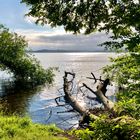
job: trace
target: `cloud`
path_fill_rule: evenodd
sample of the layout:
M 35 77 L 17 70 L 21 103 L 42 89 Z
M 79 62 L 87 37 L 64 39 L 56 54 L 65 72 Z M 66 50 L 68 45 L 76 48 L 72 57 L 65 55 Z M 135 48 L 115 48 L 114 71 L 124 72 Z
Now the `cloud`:
M 66 33 L 62 27 L 55 28 L 53 29 L 48 25 L 43 26 L 43 27 L 38 25 L 38 26 L 34 23 L 36 19 L 32 17 L 23 16 L 28 12 L 28 7 L 27 9 L 26 5 L 22 4 L 17 0 L 13 1 L 9 0 L 5 1 L 6 0 L 2 0 L 2 5 L 0 5 L 0 12 L 3 13 L 0 17 L 0 21 L 9 27 L 11 31 L 17 32 L 19 34 L 25 36 L 27 41 L 28 41 L 29 46 L 33 49 L 42 49 L 67 50 L 83 50 L 88 51 L 99 50 L 104 49 L 96 45 L 99 44 L 104 41 L 107 40 L 107 36 L 103 33 L 95 33 L 87 36 L 83 35 L 74 35 L 70 33 Z
M 25 36 L 27 41 L 29 42 L 29 47 L 30 47 L 35 50 L 41 49 L 66 50 L 70 50 L 95 51 L 100 51 L 105 49 L 103 47 L 99 47 L 98 44 L 102 43 L 107 40 L 108 40 L 108 36 L 104 33 L 96 33 L 88 35 L 81 35 L 83 34 L 78 35 L 74 35 L 70 33 L 66 33 L 63 29 L 59 28 L 53 31 L 49 31 L 45 30 L 46 31 L 35 30 L 27 29 L 29 30 L 17 29 L 16 32 L 18 33 Z

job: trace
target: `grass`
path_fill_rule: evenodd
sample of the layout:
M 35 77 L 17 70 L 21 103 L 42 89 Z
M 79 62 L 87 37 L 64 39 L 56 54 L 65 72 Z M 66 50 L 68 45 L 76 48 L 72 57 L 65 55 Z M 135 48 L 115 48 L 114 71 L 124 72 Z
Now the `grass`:
M 36 124 L 32 123 L 30 119 L 25 117 L 26 118 L 20 118 L 17 116 L 6 116 L 0 115 L 0 139 L 3 140 L 67 140 L 66 136 L 65 138 L 64 135 L 64 131 L 58 128 L 54 125 L 46 125 Z

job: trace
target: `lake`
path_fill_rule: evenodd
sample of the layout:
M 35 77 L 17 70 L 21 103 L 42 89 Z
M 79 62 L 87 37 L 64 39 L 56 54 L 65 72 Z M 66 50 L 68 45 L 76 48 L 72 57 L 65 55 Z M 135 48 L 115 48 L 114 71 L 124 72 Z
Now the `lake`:
M 64 71 L 76 72 L 76 83 L 80 84 L 84 82 L 88 83 L 92 87 L 94 82 L 93 80 L 89 80 L 85 77 L 91 77 L 91 72 L 92 72 L 98 77 L 100 76 L 101 72 L 101 68 L 110 63 L 108 57 L 112 57 L 115 56 L 115 53 L 34 53 L 35 57 L 39 59 L 41 63 L 41 64 L 44 68 L 53 67 L 58 67 L 60 71 L 56 71 L 55 81 L 52 87 L 45 86 L 40 89 L 34 89 L 31 91 L 27 91 L 21 90 L 17 88 L 17 89 L 11 84 L 11 80 L 10 75 L 6 73 L 1 71 L 0 74 L 0 104 L 5 112 L 9 112 L 7 113 L 12 114 L 14 113 L 23 116 L 27 115 L 31 118 L 33 122 L 41 123 L 45 124 L 54 123 L 58 126 L 64 129 L 67 129 L 73 126 L 78 123 L 78 120 L 80 116 L 75 112 L 65 112 L 72 109 L 69 105 L 65 106 L 57 106 L 57 105 L 54 99 L 64 93 L 62 89 L 63 85 L 63 79 Z M 114 90 L 115 89 L 110 86 L 109 85 L 107 95 L 111 97 L 113 96 Z M 79 103 L 85 107 L 86 103 L 81 96 L 79 98 L 78 96 Z M 62 100 L 63 103 L 63 97 L 61 100 Z M 92 106 L 94 107 L 94 103 Z

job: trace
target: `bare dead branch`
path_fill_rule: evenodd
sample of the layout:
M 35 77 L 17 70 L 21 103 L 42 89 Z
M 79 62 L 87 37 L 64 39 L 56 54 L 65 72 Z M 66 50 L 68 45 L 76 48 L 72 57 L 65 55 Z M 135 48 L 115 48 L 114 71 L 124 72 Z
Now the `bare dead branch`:
M 77 100 L 77 98 L 74 98 L 75 90 L 71 90 L 75 87 L 73 85 L 75 77 L 75 73 L 67 72 L 65 72 L 65 74 L 63 78 L 64 79 L 64 83 L 63 87 L 64 93 L 65 94 L 64 98 L 67 104 L 68 103 L 73 109 L 73 110 L 77 111 L 79 114 L 83 116 L 83 118 L 81 122 L 79 122 L 82 126 L 84 123 L 84 126 L 83 127 L 88 124 L 89 124 L 89 121 L 95 120 L 99 117 L 93 114 L 88 110 L 80 105 L 80 104 Z M 97 87 L 97 90 L 95 91 L 86 84 L 84 82 L 83 85 L 80 87 L 78 87 L 77 94 L 82 93 L 84 97 L 88 97 L 89 96 L 85 94 L 87 93 L 82 89 L 84 86 L 84 89 L 88 90 L 97 96 L 89 99 L 90 101 L 94 101 L 95 100 L 103 104 L 105 109 L 107 109 L 111 111 L 114 106 L 114 103 L 105 96 L 107 89 L 107 87 L 110 83 L 109 79 L 102 80 L 101 75 L 100 78 L 96 78 L 94 74 L 92 73 L 91 72 L 92 78 L 88 77 L 89 79 L 93 79 L 95 81 L 94 83 L 98 82 L 96 81 L 100 81 L 100 82 Z M 67 112 L 70 110 L 66 108 L 67 109 L 66 113 Z M 73 77 L 69 77 L 69 75 L 71 76 Z M 77 86 L 75 86 L 76 88 L 77 90 Z
M 79 87 L 77 92 L 79 92 L 77 93 L 81 92 L 83 97 L 84 96 L 86 95 L 84 91 L 82 89 L 84 86 L 83 85 Z
M 48 122 L 52 115 L 52 109 L 51 109 L 48 115 L 48 119 L 47 117 L 46 122 Z
M 65 77 L 69 77 L 67 76 L 70 75 L 72 76 L 72 79 L 69 81 L 67 82 L 73 82 L 73 81 L 75 77 L 75 73 L 70 72 L 66 72 L 65 70 Z
M 95 75 L 91 72 L 92 77 L 87 77 L 85 78 L 91 79 L 95 81 L 94 84 L 98 81 L 103 82 L 105 81 L 101 79 L 101 75 L 99 79 L 95 77 Z
M 94 91 L 84 83 L 83 84 L 84 88 L 85 87 L 90 91 L 96 95 L 96 92 Z
M 60 97 L 56 97 L 55 100 L 56 104 L 59 106 L 64 106 L 68 104 L 64 103 L 66 104 L 61 104 L 59 103 L 60 102 L 60 98 L 63 97 L 64 99 L 64 96 L 58 96 Z M 58 103 L 58 99 L 59 101 Z
M 57 112 L 57 114 L 62 113 L 74 112 L 74 109 L 70 109 L 72 110 L 69 110 Z
M 84 83 L 83 82 L 83 86 L 84 86 L 90 91 L 96 95 L 98 99 L 102 102 L 105 108 L 112 109 L 114 107 L 114 103 L 105 96 L 106 90 L 105 91 L 107 84 L 105 87 L 102 82 L 101 84 L 100 82 L 100 84 L 97 89 L 97 91 L 94 91 L 88 86 Z
M 93 73 L 91 71 L 91 76 L 92 74 L 94 81 L 95 79 L 95 84 L 97 81 L 97 79 Z
M 86 96 L 89 100 L 96 100 L 97 98 L 98 97 L 94 97 Z

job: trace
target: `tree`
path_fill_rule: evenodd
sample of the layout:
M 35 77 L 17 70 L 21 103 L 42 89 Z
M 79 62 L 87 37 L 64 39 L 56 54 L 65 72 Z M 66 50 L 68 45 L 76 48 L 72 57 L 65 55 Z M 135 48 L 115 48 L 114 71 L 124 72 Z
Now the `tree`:
M 138 0 L 82 0 L 78 1 L 74 0 L 21 0 L 25 3 L 30 7 L 29 11 L 28 16 L 32 16 L 36 18 L 36 23 L 44 25 L 44 24 L 48 24 L 54 27 L 59 26 L 63 26 L 66 31 L 70 31 L 77 34 L 83 31 L 87 34 L 92 33 L 96 31 L 104 31 L 107 33 L 111 32 L 113 34 L 111 37 L 112 41 L 108 41 L 102 44 L 106 46 L 107 49 L 111 49 L 117 51 L 121 51 L 125 53 L 120 56 L 112 60 L 113 64 L 111 66 L 107 66 L 104 70 L 107 77 L 115 81 L 118 85 L 120 90 L 117 96 L 118 101 L 114 108 L 114 109 L 120 116 L 124 115 L 128 115 L 136 119 L 140 119 L 140 105 L 139 107 L 140 99 L 140 75 L 139 77 L 140 69 L 140 18 L 139 20 L 140 14 L 140 1 Z M 95 128 L 95 123 L 93 123 L 93 124 Z M 120 126 L 115 126 L 116 128 Z
M 126 35 L 127 31 L 128 33 L 131 27 L 135 28 L 135 30 L 139 30 L 139 22 L 138 18 L 140 14 L 139 9 L 140 8 L 139 1 L 133 0 L 84 0 L 77 1 L 75 0 L 34 0 L 22 0 L 22 3 L 23 2 L 30 6 L 30 10 L 28 14 L 26 15 L 32 16 L 36 18 L 36 23 L 46 24 L 50 24 L 53 27 L 60 26 L 64 26 L 65 30 L 68 31 L 72 31 L 79 34 L 80 30 L 84 30 L 86 34 L 87 33 L 92 33 L 93 31 L 100 30 L 107 30 L 105 31 L 113 30 L 113 33 L 117 35 L 121 34 Z
M 52 84 L 54 75 L 52 69 L 46 69 L 48 70 L 43 69 L 39 62 L 36 58 L 26 52 L 27 47 L 28 47 L 27 43 L 24 38 L 24 37 L 17 35 L 19 34 L 13 33 L 12 33 L 6 28 L 2 25 L 0 25 L 0 68 L 3 70 L 7 70 L 12 73 L 13 73 L 15 81 L 17 81 L 27 86 L 34 86 L 43 84 L 47 82 Z

